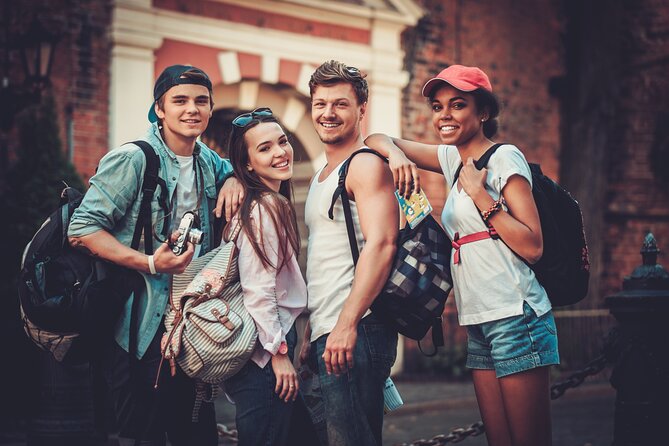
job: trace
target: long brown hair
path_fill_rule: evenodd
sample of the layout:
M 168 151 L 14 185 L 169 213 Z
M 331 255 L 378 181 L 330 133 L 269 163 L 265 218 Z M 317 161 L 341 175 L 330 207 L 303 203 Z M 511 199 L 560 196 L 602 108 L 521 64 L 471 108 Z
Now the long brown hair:
M 256 172 L 246 169 L 249 163 L 248 146 L 245 139 L 246 132 L 261 123 L 276 123 L 280 125 L 274 115 L 264 116 L 253 116 L 250 122 L 243 127 L 232 126 L 232 130 L 229 141 L 228 151 L 234 174 L 244 188 L 244 199 L 237 213 L 242 229 L 249 239 L 254 250 L 265 268 L 279 271 L 287 262 L 292 254 L 298 255 L 300 248 L 300 241 L 295 210 L 292 204 L 293 191 L 291 180 L 282 180 L 278 193 L 269 188 L 258 176 Z M 267 212 L 278 235 L 279 244 L 278 259 L 278 264 L 274 265 L 270 262 L 263 243 L 263 232 L 261 227 L 259 238 L 254 230 L 251 218 L 251 213 L 257 204 L 260 213 Z M 232 232 L 232 225 L 228 224 L 225 229 L 224 235 L 227 240 Z

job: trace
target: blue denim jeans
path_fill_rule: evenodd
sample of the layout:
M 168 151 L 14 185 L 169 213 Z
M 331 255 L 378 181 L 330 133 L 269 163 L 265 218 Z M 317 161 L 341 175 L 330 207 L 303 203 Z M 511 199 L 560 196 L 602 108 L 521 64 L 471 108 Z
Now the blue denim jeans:
M 385 381 L 395 360 L 397 351 L 397 333 L 386 326 L 372 314 L 364 318 L 358 325 L 358 336 L 353 355 L 354 366 L 348 372 L 338 376 L 327 374 L 322 356 L 324 352 L 328 335 L 323 335 L 311 344 L 311 361 L 316 363 L 325 406 L 328 446 L 382 446 L 382 434 L 384 398 L 383 393 Z
M 289 430 L 291 416 L 293 408 L 293 402 L 283 402 L 275 392 L 276 379 L 272 368 L 271 361 L 262 369 L 251 360 L 234 376 L 225 381 L 225 389 L 229 396 L 235 401 L 236 411 L 236 427 L 238 431 L 239 446 L 281 446 L 285 444 Z M 286 336 L 290 359 L 294 358 L 294 351 L 297 340 L 296 330 L 294 325 Z

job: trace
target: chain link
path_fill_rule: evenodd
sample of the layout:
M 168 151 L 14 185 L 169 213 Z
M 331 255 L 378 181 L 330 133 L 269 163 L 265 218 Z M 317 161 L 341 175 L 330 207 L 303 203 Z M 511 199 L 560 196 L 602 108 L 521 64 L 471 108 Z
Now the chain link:
M 618 331 L 614 328 L 607 336 L 603 345 L 601 354 L 591 361 L 582 369 L 572 374 L 565 380 L 556 384 L 551 387 L 551 399 L 555 400 L 564 395 L 567 389 L 577 387 L 582 384 L 587 377 L 598 374 L 605 368 L 607 364 L 615 362 L 622 353 Z M 451 430 L 449 434 L 442 434 L 435 436 L 428 440 L 424 439 L 416 440 L 410 443 L 403 443 L 398 446 L 441 446 L 450 443 L 457 443 L 462 441 L 469 437 L 479 436 L 485 432 L 483 421 L 479 421 L 466 428 L 456 428 Z M 229 441 L 238 442 L 238 433 L 236 429 L 230 429 L 226 426 L 222 424 L 217 424 L 218 433 L 219 437 L 228 439 Z
M 225 424 L 217 424 L 217 429 L 219 438 L 224 438 L 231 442 L 238 443 L 238 431 L 235 429 L 229 429 Z
M 618 331 L 614 328 L 609 333 L 604 341 L 601 354 L 591 361 L 582 369 L 577 371 L 571 375 L 565 380 L 553 385 L 550 392 L 552 401 L 564 395 L 567 389 L 576 387 L 582 384 L 586 377 L 598 374 L 606 367 L 607 363 L 614 363 L 617 358 L 621 355 L 622 351 L 620 337 Z
M 451 430 L 449 434 L 440 434 L 428 440 L 424 439 L 415 440 L 414 442 L 401 444 L 400 446 L 439 446 L 451 443 L 457 443 L 471 436 L 477 436 L 483 434 L 485 430 L 482 422 L 480 421 L 470 425 L 468 428 L 456 428 Z

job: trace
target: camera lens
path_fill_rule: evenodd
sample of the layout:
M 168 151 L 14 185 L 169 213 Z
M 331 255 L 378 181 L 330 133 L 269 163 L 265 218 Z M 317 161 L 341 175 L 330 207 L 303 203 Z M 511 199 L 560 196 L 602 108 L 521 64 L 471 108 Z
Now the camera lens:
M 188 240 L 190 243 L 197 244 L 201 244 L 203 239 L 203 231 L 196 229 L 191 229 L 188 234 Z

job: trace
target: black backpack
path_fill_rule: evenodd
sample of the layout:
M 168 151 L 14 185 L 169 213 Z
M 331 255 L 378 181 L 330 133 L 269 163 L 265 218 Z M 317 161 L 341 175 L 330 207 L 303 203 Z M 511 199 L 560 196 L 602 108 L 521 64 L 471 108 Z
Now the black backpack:
M 544 174 L 538 164 L 529 163 L 532 179 L 532 192 L 540 218 L 543 237 L 543 254 L 540 260 L 534 264 L 528 264 L 547 293 L 552 305 L 556 307 L 574 304 L 580 301 L 587 295 L 589 282 L 589 259 L 583 224 L 582 214 L 578 202 L 563 188 Z M 486 167 L 490 158 L 502 144 L 498 143 L 490 147 L 475 163 L 477 170 Z M 454 176 L 452 185 L 454 186 L 462 167 L 461 163 Z
M 68 226 L 73 213 L 84 197 L 78 190 L 67 187 L 61 195 L 61 206 L 51 214 L 37 231 L 24 250 L 19 279 L 18 292 L 24 325 L 30 338 L 41 347 L 51 351 L 56 358 L 71 363 L 77 363 L 90 360 L 94 352 L 101 350 L 99 342 L 110 335 L 125 303 L 131 292 L 142 290 L 143 280 L 139 273 L 91 256 L 70 246 L 67 235 Z M 142 201 L 131 247 L 137 250 L 143 231 L 146 254 L 153 254 L 151 218 L 151 201 L 158 184 L 161 183 L 161 204 L 164 208 L 166 193 L 164 182 L 158 178 L 159 158 L 152 147 L 145 141 L 134 141 L 142 150 L 146 158 L 146 167 L 141 190 Z M 68 336 L 73 336 L 75 340 L 64 357 L 55 354 L 54 348 Z M 140 299 L 134 299 L 131 317 L 131 346 L 136 347 L 137 308 L 134 304 Z
M 386 324 L 406 337 L 419 341 L 424 337 L 431 327 L 434 348 L 443 346 L 442 314 L 452 283 L 448 253 L 450 242 L 445 232 L 432 216 L 428 215 L 422 222 L 412 229 L 408 224 L 400 231 L 397 243 L 397 250 L 390 275 L 381 294 L 375 298 L 370 310 Z M 372 153 L 387 161 L 380 153 L 367 148 L 363 148 L 353 153 L 340 167 L 338 186 L 334 192 L 328 214 L 330 219 L 334 219 L 333 208 L 339 196 L 342 201 L 348 236 L 354 265 L 358 262 L 359 254 L 345 182 L 350 161 L 358 153 Z

